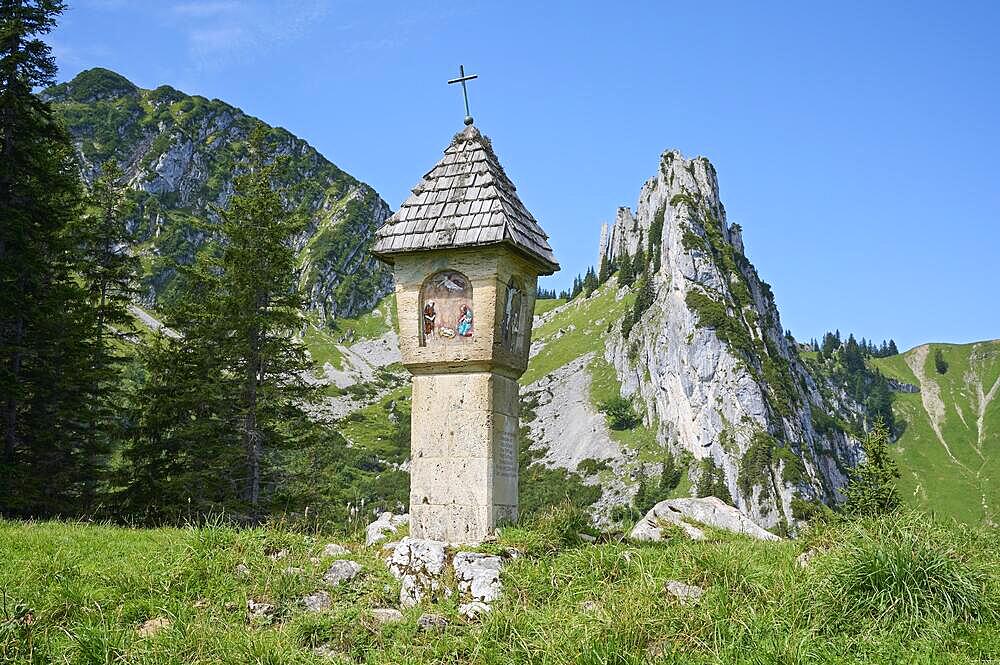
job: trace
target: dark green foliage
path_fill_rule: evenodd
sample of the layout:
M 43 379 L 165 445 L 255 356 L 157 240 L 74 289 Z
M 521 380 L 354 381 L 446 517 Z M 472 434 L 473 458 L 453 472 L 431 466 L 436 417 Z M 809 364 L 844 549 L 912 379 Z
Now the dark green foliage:
M 633 261 L 627 252 L 623 251 L 622 255 L 618 260 L 619 267 L 617 275 L 618 283 L 619 287 L 626 287 L 634 284 L 636 276 L 633 267 Z
M 654 481 L 646 476 L 645 467 L 640 466 L 637 477 L 637 490 L 630 505 L 617 505 L 612 512 L 612 519 L 619 522 L 634 522 L 642 518 L 659 502 L 668 499 L 680 483 L 684 470 L 671 452 L 667 450 L 658 480 Z
M 811 405 L 811 413 L 813 425 L 817 432 L 824 435 L 836 432 L 845 432 L 847 428 L 844 423 L 821 408 Z
M 609 427 L 614 430 L 622 430 L 631 429 L 641 424 L 641 420 L 635 410 L 631 401 L 620 396 L 608 400 L 602 403 L 598 409 L 605 414 Z
M 661 265 L 662 241 L 662 236 L 666 206 L 661 206 L 655 214 L 649 230 L 648 245 L 647 252 L 650 262 L 650 274 L 655 274 L 659 272 Z
M 884 515 L 898 510 L 901 504 L 901 498 L 895 481 L 901 476 L 898 467 L 890 455 L 888 449 L 890 433 L 886 425 L 881 420 L 876 420 L 861 444 L 866 458 L 851 473 L 850 480 L 845 490 L 847 500 L 844 506 L 844 512 L 849 515 L 863 517 Z
M 839 331 L 826 333 L 819 348 L 818 361 L 808 361 L 814 376 L 824 377 L 841 387 L 855 400 L 863 405 L 867 414 L 866 420 L 870 423 L 881 418 L 892 432 L 896 427 L 894 414 L 892 410 L 892 397 L 888 382 L 880 372 L 869 368 L 864 356 L 877 355 L 869 342 L 857 343 L 852 333 L 845 344 L 841 342 L 841 335 Z M 852 431 L 862 431 L 864 423 L 859 422 L 848 426 L 841 422 L 841 430 Z M 885 354 L 889 353 L 890 344 L 885 344 Z M 826 432 L 828 423 L 819 422 Z
M 645 313 L 652 305 L 655 299 L 655 293 L 650 276 L 643 275 L 636 288 L 636 296 L 631 309 L 622 319 L 622 332 L 624 337 L 628 337 L 632 329 L 642 318 Z
M 741 495 L 751 497 L 754 486 L 761 486 L 761 496 L 773 496 L 773 481 L 771 477 L 771 470 L 775 455 L 775 450 L 779 445 L 773 436 L 763 431 L 758 431 L 750 445 L 740 461 L 737 482 Z
M 934 357 L 934 363 L 937 373 L 943 375 L 947 373 L 949 365 L 943 356 L 942 350 L 939 348 L 935 350 Z
M 595 289 L 596 290 L 599 285 L 597 275 L 593 267 L 589 267 L 585 275 L 582 286 L 584 295 L 589 298 Z
M 606 460 L 597 460 L 593 458 L 586 458 L 577 465 L 577 472 L 583 476 L 591 476 L 596 475 L 602 471 L 608 470 L 611 468 Z
M 131 462 L 124 470 L 124 499 L 134 511 L 153 518 L 170 517 L 169 506 L 182 507 L 183 503 L 160 504 L 164 495 L 186 495 L 216 507 L 224 506 L 257 520 L 276 483 L 274 457 L 280 449 L 307 445 L 316 435 L 300 407 L 314 392 L 300 378 L 310 366 L 304 348 L 291 333 L 302 328 L 302 299 L 295 276 L 295 254 L 291 243 L 302 228 L 302 219 L 284 210 L 284 195 L 272 185 L 281 162 L 270 155 L 264 128 L 257 128 L 252 135 L 250 156 L 245 172 L 235 178 L 235 190 L 212 239 L 199 252 L 193 265 L 181 268 L 181 294 L 167 321 L 181 336 L 154 344 L 147 356 L 149 380 L 139 392 L 136 436 L 124 457 Z
M 74 514 L 92 509 L 103 451 L 95 437 L 86 436 L 93 424 L 93 403 L 104 376 L 94 335 L 98 324 L 86 292 L 73 273 L 81 257 L 68 227 L 80 218 L 82 194 L 73 147 L 49 105 L 31 91 L 52 83 L 56 70 L 50 48 L 42 38 L 52 30 L 65 5 L 57 0 L 0 1 L 0 440 L 0 513 L 41 515 Z
M 698 479 L 695 489 L 695 496 L 700 497 L 714 496 L 731 505 L 734 503 L 727 484 L 725 474 L 721 467 L 717 466 L 712 458 L 708 457 L 701 461 Z
M 696 314 L 699 326 L 713 329 L 722 341 L 726 343 L 733 349 L 741 352 L 747 357 L 752 351 L 753 345 L 746 329 L 741 321 L 728 313 L 725 303 L 713 299 L 706 293 L 690 289 L 685 298 L 688 308 Z

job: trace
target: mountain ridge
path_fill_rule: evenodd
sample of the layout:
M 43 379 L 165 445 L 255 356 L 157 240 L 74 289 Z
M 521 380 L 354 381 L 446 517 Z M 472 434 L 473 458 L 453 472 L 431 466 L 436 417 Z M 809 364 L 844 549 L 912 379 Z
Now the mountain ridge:
M 221 100 L 188 95 L 166 84 L 147 91 L 112 70 L 95 67 L 42 92 L 63 119 L 77 149 L 85 182 L 92 183 L 106 159 L 115 159 L 124 172 L 127 189 L 136 209 L 129 224 L 138 239 L 136 250 L 143 257 L 145 298 L 149 305 L 169 297 L 174 264 L 189 262 L 206 237 L 198 222 L 217 220 L 215 209 L 224 206 L 232 190 L 232 177 L 240 165 L 249 131 L 260 120 Z M 309 309 L 325 320 L 369 312 L 390 287 L 390 273 L 368 253 L 373 232 L 392 212 L 374 189 L 336 166 L 307 142 L 284 129 L 263 124 L 268 128 L 268 140 L 277 155 L 285 160 L 277 183 L 286 189 L 288 207 L 308 219 L 307 228 L 296 241 L 301 285 L 307 294 Z

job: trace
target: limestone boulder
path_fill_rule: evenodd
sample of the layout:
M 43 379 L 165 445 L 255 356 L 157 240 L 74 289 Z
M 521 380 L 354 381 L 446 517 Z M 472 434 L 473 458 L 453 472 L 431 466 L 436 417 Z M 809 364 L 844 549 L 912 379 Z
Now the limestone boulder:
M 442 578 L 447 562 L 446 544 L 438 541 L 405 537 L 392 550 L 387 562 L 391 574 L 401 582 L 400 603 L 401 607 L 413 607 L 426 598 L 433 598 L 442 594 L 450 596 L 450 591 Z
M 736 508 L 727 504 L 716 497 L 682 498 L 666 500 L 655 505 L 633 529 L 629 536 L 634 540 L 643 541 L 658 541 L 663 539 L 663 525 L 675 525 L 693 539 L 704 539 L 704 533 L 697 525 L 705 525 L 762 540 L 776 541 L 781 539 L 759 526 Z
M 664 589 L 668 594 L 676 599 L 682 605 L 695 605 L 699 602 L 704 591 L 701 587 L 691 585 L 675 580 L 669 580 L 664 584 Z
M 409 523 L 409 514 L 395 515 L 388 512 L 384 512 L 373 522 L 366 527 L 366 534 L 365 543 L 367 547 L 378 543 L 395 533 L 403 526 Z
M 358 575 L 362 569 L 361 565 L 356 562 L 342 559 L 334 561 L 323 576 L 323 580 L 330 585 L 335 586 L 348 581 L 352 579 Z
M 458 552 L 454 558 L 453 564 L 460 598 L 473 602 L 490 603 L 500 597 L 501 587 L 499 576 L 503 563 L 501 557 L 473 552 Z

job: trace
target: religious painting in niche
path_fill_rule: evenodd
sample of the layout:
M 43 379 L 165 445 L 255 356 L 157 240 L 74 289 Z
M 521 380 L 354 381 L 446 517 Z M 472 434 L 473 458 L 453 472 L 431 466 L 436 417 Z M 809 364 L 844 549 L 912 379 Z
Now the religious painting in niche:
M 499 332 L 497 339 L 498 343 L 505 349 L 512 352 L 517 352 L 520 348 L 523 324 L 523 314 L 524 292 L 513 278 L 508 283 L 506 287 Z
M 456 271 L 446 270 L 434 274 L 425 281 L 421 289 L 420 300 L 420 342 L 422 346 L 433 346 L 459 344 L 473 337 L 474 331 L 474 315 L 471 283 L 465 275 Z

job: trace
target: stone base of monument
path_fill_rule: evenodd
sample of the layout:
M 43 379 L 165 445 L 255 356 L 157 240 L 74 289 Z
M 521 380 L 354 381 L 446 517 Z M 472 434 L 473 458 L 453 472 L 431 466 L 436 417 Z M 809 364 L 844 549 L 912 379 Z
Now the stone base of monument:
M 456 595 L 459 602 L 459 612 L 469 620 L 474 620 L 489 610 L 492 602 L 499 598 L 501 592 L 500 573 L 506 560 L 518 555 L 513 549 L 504 556 L 492 555 L 475 552 L 455 551 L 444 542 L 407 537 L 401 541 L 386 547 L 388 554 L 387 564 L 392 575 L 401 582 L 399 603 L 401 607 L 406 608 L 429 602 L 451 598 Z

